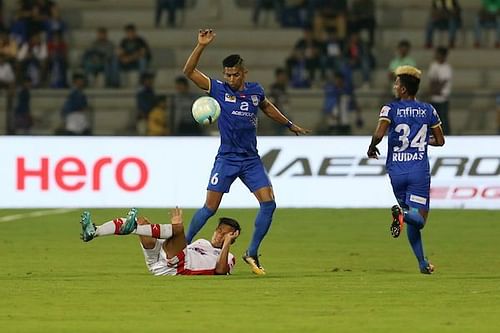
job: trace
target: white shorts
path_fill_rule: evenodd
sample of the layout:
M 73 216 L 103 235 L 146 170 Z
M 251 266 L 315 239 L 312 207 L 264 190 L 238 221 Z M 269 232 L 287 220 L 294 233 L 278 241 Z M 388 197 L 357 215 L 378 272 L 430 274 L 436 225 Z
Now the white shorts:
M 163 248 L 164 239 L 157 239 L 155 245 L 153 249 L 144 249 L 141 243 L 141 247 L 143 250 L 145 261 L 149 271 L 154 275 L 160 276 L 163 275 L 177 275 L 178 271 L 177 267 L 180 259 L 176 256 L 167 260 L 166 254 Z

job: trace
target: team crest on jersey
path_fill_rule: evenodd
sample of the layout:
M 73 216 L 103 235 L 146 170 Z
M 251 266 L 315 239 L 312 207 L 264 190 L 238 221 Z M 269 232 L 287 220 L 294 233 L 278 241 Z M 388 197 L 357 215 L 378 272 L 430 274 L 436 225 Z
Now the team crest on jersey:
M 251 99 L 254 106 L 258 106 L 259 102 L 259 99 L 257 95 L 251 95 Z
M 388 106 L 383 106 L 380 112 L 379 117 L 389 117 L 389 115 L 390 107 Z
M 233 96 L 227 93 L 226 92 L 224 99 L 227 102 L 236 103 L 236 96 Z

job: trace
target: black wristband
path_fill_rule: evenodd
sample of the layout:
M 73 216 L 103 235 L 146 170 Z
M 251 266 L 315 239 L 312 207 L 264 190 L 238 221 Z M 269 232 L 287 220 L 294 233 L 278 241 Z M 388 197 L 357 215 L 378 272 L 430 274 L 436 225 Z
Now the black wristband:
M 293 124 L 289 119 L 287 123 L 285 126 L 289 128 L 290 130 L 291 128 L 293 125 Z

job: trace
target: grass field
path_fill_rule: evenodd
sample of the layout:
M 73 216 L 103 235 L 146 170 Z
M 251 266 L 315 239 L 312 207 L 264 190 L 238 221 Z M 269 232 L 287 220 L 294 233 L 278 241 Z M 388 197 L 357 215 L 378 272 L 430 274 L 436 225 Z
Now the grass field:
M 79 240 L 79 210 L 44 216 L 21 215 L 10 219 L 5 216 L 33 213 L 28 210 L 0 210 L 0 332 L 289 332 L 500 332 L 500 211 L 435 210 L 431 212 L 428 226 L 424 230 L 424 244 L 427 255 L 436 266 L 437 272 L 430 276 L 420 274 L 405 235 L 393 240 L 388 232 L 389 210 L 278 209 L 271 229 L 261 248 L 261 260 L 269 274 L 263 277 L 253 276 L 240 259 L 233 275 L 225 277 L 154 277 L 147 272 L 136 236 L 100 238 L 86 244 Z M 221 210 L 216 216 L 234 216 L 242 222 L 243 231 L 232 252 L 239 258 L 244 251 L 251 235 L 255 210 Z M 98 223 L 125 214 L 125 210 L 93 210 L 94 221 Z M 169 221 L 165 210 L 143 209 L 142 213 L 158 223 Z M 212 218 L 199 236 L 208 238 L 216 220 Z M 185 213 L 186 222 L 190 220 L 193 211 L 188 209 Z

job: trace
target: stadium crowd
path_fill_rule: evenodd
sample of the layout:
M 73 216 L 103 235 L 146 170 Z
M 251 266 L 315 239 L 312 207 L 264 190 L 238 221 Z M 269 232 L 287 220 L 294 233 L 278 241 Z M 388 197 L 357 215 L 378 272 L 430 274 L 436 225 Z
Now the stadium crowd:
M 68 54 L 73 46 L 67 40 L 69 25 L 61 14 L 64 3 L 47 0 L 18 0 L 15 11 L 6 13 L 0 1 L 0 87 L 8 95 L 6 108 L 10 111 L 7 134 L 28 134 L 36 120 L 32 119 L 30 109 L 30 90 L 39 88 L 60 89 L 71 89 L 65 102 L 61 104 L 61 121 L 56 134 L 92 134 L 92 111 L 86 100 L 84 87 L 98 87 L 101 79 L 103 88 L 120 88 L 131 84 L 122 82 L 124 73 L 137 71 L 139 79 L 137 83 L 136 110 L 125 133 L 143 135 L 206 135 L 206 130 L 195 125 L 186 115 L 192 102 L 199 95 L 190 92 L 189 83 L 179 76 L 167 79 L 175 85 L 175 91 L 156 93 L 155 88 L 155 74 L 151 70 L 153 53 L 146 37 L 133 22 L 124 26 L 121 41 L 117 45 L 108 37 L 108 28 L 104 26 L 96 28 L 95 38 L 85 49 L 78 61 L 70 63 Z M 388 67 L 387 93 L 390 93 L 394 69 L 401 65 L 419 66 L 411 55 L 411 42 L 405 39 L 395 45 L 396 54 L 389 64 L 381 63 L 374 49 L 377 42 L 377 30 L 376 2 L 372 0 L 254 0 L 252 4 L 252 23 L 257 27 L 266 24 L 261 17 L 264 11 L 272 12 L 272 16 L 281 27 L 289 29 L 301 29 L 303 33 L 279 68 L 275 70 L 275 80 L 267 86 L 269 98 L 288 114 L 289 89 L 322 89 L 324 93 L 322 110 L 323 120 L 316 132 L 323 134 L 348 134 L 352 132 L 351 126 L 364 127 L 362 111 L 356 97 L 358 92 L 368 92 L 374 86 L 373 69 Z M 425 37 L 425 48 L 433 48 L 443 60 L 432 64 L 428 71 L 435 74 L 429 88 L 431 101 L 440 112 L 447 115 L 452 76 L 452 68 L 445 60 L 456 44 L 457 34 L 464 26 L 459 1 L 431 0 L 428 23 L 421 29 Z M 490 48 L 484 41 L 484 30 L 495 30 L 496 36 L 493 47 L 500 48 L 500 0 L 482 0 L 473 25 L 474 48 Z M 174 29 L 183 25 L 187 2 L 182 0 L 156 0 L 153 16 L 155 29 Z M 447 46 L 436 45 L 434 35 L 436 30 L 449 32 Z M 284 129 L 273 127 L 268 128 L 268 134 L 281 135 Z M 448 116 L 443 116 L 445 134 L 449 134 Z M 166 24 L 162 24 L 162 14 L 166 11 Z M 362 80 L 356 80 L 357 71 Z

